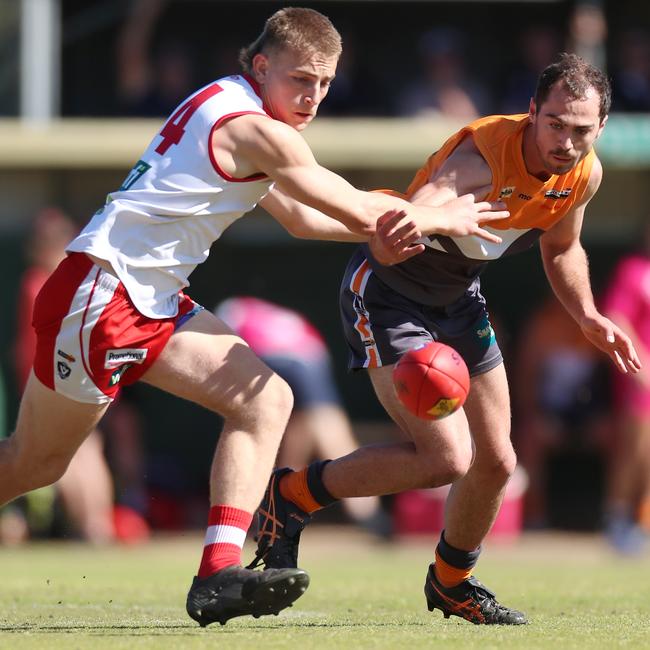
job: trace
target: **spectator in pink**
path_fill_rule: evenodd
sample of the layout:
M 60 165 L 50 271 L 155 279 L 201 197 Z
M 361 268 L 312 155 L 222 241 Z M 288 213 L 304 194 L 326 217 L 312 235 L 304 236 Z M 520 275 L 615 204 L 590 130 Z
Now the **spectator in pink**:
M 617 432 L 617 444 L 612 464 L 607 509 L 607 531 L 610 540 L 618 550 L 627 553 L 641 552 L 650 529 L 650 370 L 647 364 L 650 360 L 650 221 L 645 225 L 641 250 L 623 258 L 618 265 L 606 293 L 604 307 L 608 317 L 615 319 L 629 333 L 641 359 L 646 364 L 640 372 L 635 374 L 621 374 L 614 379 L 615 404 L 619 415 L 616 419 L 621 430 Z

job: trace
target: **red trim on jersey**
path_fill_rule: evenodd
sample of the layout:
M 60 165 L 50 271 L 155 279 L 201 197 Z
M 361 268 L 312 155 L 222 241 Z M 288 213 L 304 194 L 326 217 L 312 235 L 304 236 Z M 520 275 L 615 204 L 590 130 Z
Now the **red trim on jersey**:
M 226 121 L 242 115 L 253 114 L 268 117 L 268 115 L 254 111 L 241 111 L 224 115 L 215 122 L 211 129 L 209 136 L 208 149 L 210 160 L 214 169 L 221 177 L 230 182 L 251 182 L 268 178 L 267 174 L 261 173 L 254 174 L 243 178 L 233 177 L 222 169 L 215 158 L 212 146 L 212 138 L 214 131 L 222 125 Z
M 275 119 L 272 112 L 270 108 L 266 103 L 263 98 L 261 88 L 258 82 L 251 76 L 247 73 L 244 73 L 242 76 L 249 84 L 257 96 L 262 100 L 263 104 L 263 108 L 267 114 Z

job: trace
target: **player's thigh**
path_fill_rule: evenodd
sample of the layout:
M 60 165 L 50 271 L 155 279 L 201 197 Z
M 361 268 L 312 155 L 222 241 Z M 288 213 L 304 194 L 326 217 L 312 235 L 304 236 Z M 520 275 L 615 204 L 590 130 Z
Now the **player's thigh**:
M 45 386 L 31 373 L 22 397 L 15 431 L 10 439 L 17 459 L 22 464 L 50 463 L 57 466 L 52 470 L 65 467 L 83 441 L 94 428 L 108 407 L 108 402 L 96 404 L 78 402 L 64 396 Z
M 511 413 L 508 383 L 503 362 L 497 366 L 486 372 L 472 377 L 468 396 L 464 406 L 476 448 L 477 454 L 500 454 L 511 450 L 510 436 L 511 426 Z
M 226 417 L 240 415 L 245 407 L 252 410 L 262 400 L 268 400 L 269 409 L 278 401 L 291 403 L 291 393 L 286 383 L 259 359 L 242 339 L 234 334 L 225 323 L 209 312 L 204 310 L 195 315 L 172 335 L 160 355 L 141 379 L 145 382 L 177 396 L 199 404 Z
M 392 375 L 394 365 L 369 369 L 369 374 L 377 397 L 388 414 L 393 420 L 412 441 L 419 453 L 439 453 L 444 447 L 465 457 L 471 456 L 471 441 L 466 417 L 462 409 L 440 420 L 425 420 L 412 414 L 399 402 L 394 389 Z

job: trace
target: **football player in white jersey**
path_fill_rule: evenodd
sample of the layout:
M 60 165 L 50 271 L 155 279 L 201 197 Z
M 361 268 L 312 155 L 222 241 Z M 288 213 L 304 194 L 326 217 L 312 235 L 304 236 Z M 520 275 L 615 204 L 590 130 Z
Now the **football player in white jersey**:
M 482 224 L 509 215 L 501 203 L 475 202 L 473 194 L 461 197 L 440 208 L 415 207 L 396 197 L 359 191 L 332 172 L 318 165 L 300 133 L 313 119 L 333 80 L 341 48 L 340 36 L 327 18 L 312 9 L 286 8 L 272 15 L 259 38 L 241 53 L 244 74 L 218 80 L 188 97 L 165 123 L 122 184 L 68 248 L 68 255 L 44 286 L 35 303 L 34 320 L 38 341 L 34 366 L 21 403 L 15 434 L 0 444 L 0 504 L 59 478 L 82 441 L 99 421 L 121 385 L 143 381 L 219 413 L 225 420 L 212 466 L 210 492 L 211 505 L 202 561 L 187 598 L 187 613 L 203 626 L 215 621 L 223 623 L 235 616 L 274 614 L 293 603 L 308 587 L 308 575 L 296 567 L 257 571 L 241 568 L 241 549 L 254 512 L 263 494 L 292 406 L 291 390 L 220 320 L 184 295 L 190 272 L 207 257 L 211 245 L 228 225 L 259 203 L 295 236 L 365 242 L 380 228 L 395 233 L 382 261 L 397 263 L 420 251 L 419 236 L 435 232 L 457 236 L 472 233 L 494 242 L 499 238 L 483 229 Z

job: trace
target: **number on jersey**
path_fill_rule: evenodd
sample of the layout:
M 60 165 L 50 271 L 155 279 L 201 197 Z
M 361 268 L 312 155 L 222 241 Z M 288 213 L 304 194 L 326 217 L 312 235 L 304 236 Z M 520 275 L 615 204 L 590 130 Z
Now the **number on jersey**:
M 217 83 L 210 85 L 181 105 L 165 124 L 159 135 L 163 138 L 155 150 L 159 155 L 164 155 L 172 145 L 178 144 L 184 135 L 187 123 L 197 109 L 206 101 L 223 90 Z

